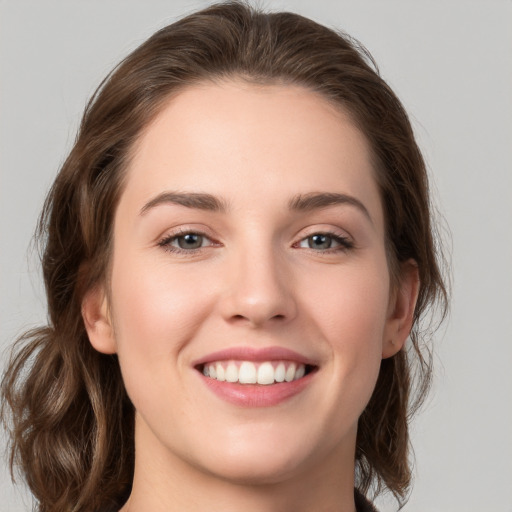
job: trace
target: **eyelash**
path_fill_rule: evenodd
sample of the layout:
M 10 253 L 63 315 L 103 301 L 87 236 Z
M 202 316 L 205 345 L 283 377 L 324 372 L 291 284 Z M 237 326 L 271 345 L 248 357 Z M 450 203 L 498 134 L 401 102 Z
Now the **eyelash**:
M 345 252 L 349 250 L 354 248 L 354 243 L 347 237 L 332 232 L 328 232 L 318 231 L 320 232 L 315 232 L 303 238 L 292 246 L 296 247 L 300 247 L 300 244 L 316 236 L 321 236 L 329 238 L 333 242 L 339 245 L 336 247 L 330 247 L 324 250 L 318 250 L 311 247 L 304 247 L 318 254 L 331 254 L 341 252 Z
M 209 236 L 204 233 L 200 231 L 190 230 L 180 230 L 176 232 L 165 237 L 158 242 L 158 246 L 162 247 L 165 251 L 171 252 L 175 254 L 179 254 L 190 255 L 195 254 L 206 247 L 216 246 L 221 244 L 213 242 Z M 201 237 L 210 241 L 211 243 L 204 247 L 202 246 L 198 248 L 190 249 L 184 249 L 179 247 L 175 247 L 170 244 L 188 235 L 195 235 Z
M 219 243 L 212 241 L 210 237 L 201 231 L 187 230 L 182 230 L 174 233 L 165 237 L 158 242 L 158 246 L 169 252 L 176 254 L 191 255 L 195 254 L 205 248 L 219 246 Z M 315 236 L 324 236 L 329 238 L 339 246 L 335 247 L 330 247 L 324 250 L 318 250 L 311 247 L 303 247 L 317 254 L 322 254 L 326 255 L 341 252 L 346 252 L 354 248 L 354 244 L 349 238 L 331 232 L 319 231 L 311 234 L 294 243 L 292 247 L 296 248 L 300 248 L 300 244 Z M 171 244 L 188 235 L 195 235 L 201 237 L 210 241 L 210 244 L 196 248 L 190 249 L 186 249 L 174 246 Z

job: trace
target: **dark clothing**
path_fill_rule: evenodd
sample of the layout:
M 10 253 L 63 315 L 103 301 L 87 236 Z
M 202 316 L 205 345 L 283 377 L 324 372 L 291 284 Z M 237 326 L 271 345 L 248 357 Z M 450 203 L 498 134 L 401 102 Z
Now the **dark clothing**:
M 361 494 L 356 488 L 354 494 L 355 500 L 356 512 L 378 512 L 376 508 L 368 501 L 366 497 Z M 108 510 L 104 509 L 103 512 L 117 512 L 120 508 L 116 506 L 117 507 Z
M 362 495 L 359 491 L 355 490 L 354 495 L 355 499 L 356 511 L 359 512 L 378 512 L 376 508 L 368 501 L 366 497 Z

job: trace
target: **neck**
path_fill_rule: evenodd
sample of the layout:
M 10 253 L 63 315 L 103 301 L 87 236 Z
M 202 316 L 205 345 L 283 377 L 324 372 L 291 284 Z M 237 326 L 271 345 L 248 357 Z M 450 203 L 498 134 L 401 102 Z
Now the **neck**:
M 337 447 L 328 458 L 324 458 L 320 461 L 308 463 L 304 470 L 295 470 L 268 481 L 257 479 L 253 481 L 234 481 L 212 473 L 182 459 L 162 448 L 157 439 L 149 435 L 147 426 L 139 421 L 136 430 L 136 451 L 134 481 L 130 497 L 120 512 L 142 512 L 148 510 L 155 512 L 175 512 L 186 510 L 190 512 L 198 512 L 210 509 L 226 512 L 259 512 L 263 510 L 270 512 L 325 510 L 350 512 L 355 511 L 354 496 L 354 454 L 353 447 L 346 451 L 344 447 Z

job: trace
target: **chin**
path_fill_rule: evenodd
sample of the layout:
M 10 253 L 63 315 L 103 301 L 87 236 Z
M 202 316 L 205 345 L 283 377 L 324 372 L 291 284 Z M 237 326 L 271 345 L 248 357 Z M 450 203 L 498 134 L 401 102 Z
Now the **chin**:
M 209 473 L 230 482 L 242 485 L 269 485 L 283 482 L 299 474 L 311 465 L 322 449 L 315 450 L 314 446 L 304 441 L 307 437 L 292 435 L 283 436 L 281 432 L 278 436 L 249 436 L 241 442 L 232 439 L 224 445 L 217 443 L 217 449 L 208 451 L 207 459 L 198 462 Z
M 216 477 L 238 485 L 251 486 L 272 485 L 281 483 L 291 478 L 295 475 L 301 472 L 301 468 L 306 465 L 304 461 L 300 461 L 294 458 L 292 459 L 274 458 L 273 460 L 260 456 L 252 460 L 248 460 L 247 456 L 243 456 L 243 460 L 225 458 L 221 465 L 216 465 L 216 467 L 210 467 L 208 472 Z

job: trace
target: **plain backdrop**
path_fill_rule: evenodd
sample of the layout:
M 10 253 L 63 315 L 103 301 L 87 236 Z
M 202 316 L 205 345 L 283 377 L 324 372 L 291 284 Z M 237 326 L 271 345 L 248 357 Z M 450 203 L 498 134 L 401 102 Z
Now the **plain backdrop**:
M 330 26 L 341 28 L 362 41 L 377 59 L 381 72 L 408 109 L 431 173 L 436 200 L 451 230 L 454 281 L 452 311 L 448 325 L 436 341 L 436 376 L 432 395 L 413 425 L 413 443 L 416 455 L 414 491 L 405 512 L 512 512 L 512 456 L 512 1 L 508 0 L 301 0 L 265 1 L 267 7 L 296 11 Z M 19 332 L 45 321 L 45 305 L 36 255 L 28 248 L 46 192 L 71 146 L 84 104 L 108 70 L 154 31 L 182 15 L 211 3 L 203 1 L 62 0 L 0 0 L 0 336 L 1 364 L 6 361 L 6 349 Z M 18 512 L 31 510 L 31 500 L 22 485 L 13 486 L 2 458 L 0 466 L 0 511 Z M 379 502 L 383 512 L 395 510 L 392 501 Z

